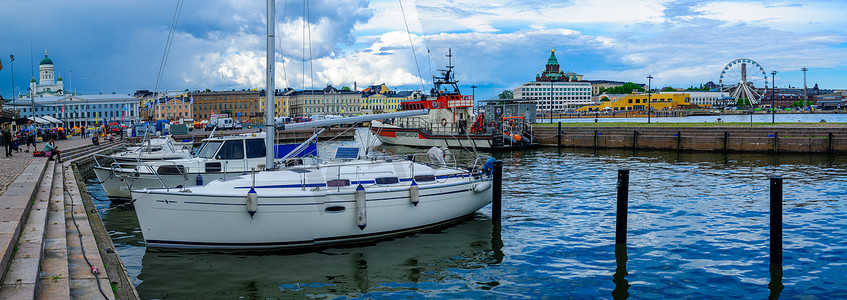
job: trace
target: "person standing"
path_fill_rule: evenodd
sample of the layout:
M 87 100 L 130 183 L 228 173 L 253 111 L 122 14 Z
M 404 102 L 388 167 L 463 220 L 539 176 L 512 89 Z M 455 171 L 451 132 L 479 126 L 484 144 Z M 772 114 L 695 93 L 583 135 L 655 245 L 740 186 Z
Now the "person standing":
M 27 126 L 25 126 L 26 134 L 26 143 L 27 149 L 25 152 L 29 153 L 29 148 L 31 143 L 34 149 L 33 151 L 37 151 L 37 146 L 35 142 L 36 133 L 36 129 L 34 125 L 33 126 L 33 121 L 30 120 Z
M 12 156 L 11 151 L 12 142 L 11 125 L 8 123 L 4 123 L 0 129 L 0 137 L 2 137 L 2 145 L 5 149 L 5 155 L 6 157 L 10 157 Z

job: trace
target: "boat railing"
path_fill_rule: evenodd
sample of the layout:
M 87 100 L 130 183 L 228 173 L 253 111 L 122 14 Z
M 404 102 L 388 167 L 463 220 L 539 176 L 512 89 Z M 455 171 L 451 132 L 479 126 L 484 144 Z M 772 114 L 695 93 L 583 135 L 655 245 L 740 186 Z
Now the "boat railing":
M 172 161 L 157 161 L 156 163 L 143 161 L 125 162 L 116 160 L 111 157 L 100 155 L 101 156 L 113 160 L 107 167 L 115 178 L 121 178 L 127 188 L 131 188 L 130 184 L 130 180 L 126 180 L 127 177 L 138 178 L 148 177 L 157 179 L 163 188 L 168 189 L 173 188 L 168 185 L 159 173 L 163 166 L 173 166 L 168 170 L 172 170 L 176 173 L 170 175 L 181 175 L 183 179 L 182 187 L 186 186 L 187 175 L 189 172 L 189 167 L 177 163 Z M 97 162 L 98 166 L 105 167 L 99 162 Z M 147 171 L 142 173 L 142 170 Z M 131 170 L 129 173 L 127 170 Z
M 403 118 L 397 121 L 395 125 L 397 125 L 406 128 L 418 128 L 428 134 L 441 135 L 454 135 L 459 134 L 459 127 L 455 123 L 450 120 L 446 120 L 446 118 L 441 122 L 433 123 L 419 117 L 411 117 L 409 118 Z M 465 129 L 469 131 L 469 128 Z

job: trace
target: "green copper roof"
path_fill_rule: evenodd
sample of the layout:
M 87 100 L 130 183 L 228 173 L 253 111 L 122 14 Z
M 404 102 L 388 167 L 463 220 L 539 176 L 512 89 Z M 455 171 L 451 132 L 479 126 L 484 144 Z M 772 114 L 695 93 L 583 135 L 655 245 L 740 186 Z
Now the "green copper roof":
M 33 78 L 29 81 L 31 82 L 35 82 L 37 81 Z
M 60 74 L 57 79 L 57 81 L 63 81 L 63 80 Z
M 551 50 L 551 54 L 548 60 L 547 65 L 558 65 L 558 63 L 557 59 L 555 55 L 555 50 Z
M 41 60 L 39 65 L 43 65 L 48 64 L 52 65 L 53 63 L 53 61 L 45 54 L 44 58 Z

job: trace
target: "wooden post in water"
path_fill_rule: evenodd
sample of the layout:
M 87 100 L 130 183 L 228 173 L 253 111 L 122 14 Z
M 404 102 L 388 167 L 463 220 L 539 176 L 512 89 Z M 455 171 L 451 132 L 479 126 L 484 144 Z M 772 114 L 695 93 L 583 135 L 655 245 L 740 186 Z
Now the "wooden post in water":
M 562 125 L 561 120 L 559 123 L 558 121 L 557 139 L 557 148 L 561 148 L 562 146 L 561 138 L 562 134 L 561 127 Z
M 618 169 L 617 194 L 616 224 L 616 236 L 615 243 L 626 245 L 627 218 L 628 204 L 629 169 Z
M 783 223 L 782 212 L 783 188 L 783 177 L 771 177 L 770 180 L 770 265 L 782 265 L 782 227 Z
M 633 135 L 633 148 L 636 149 L 638 148 L 638 138 L 639 132 L 636 130 Z
M 830 132 L 828 134 L 828 153 L 832 153 L 833 151 L 832 143 L 833 141 L 833 134 L 834 133 Z
M 501 218 L 501 207 L 502 185 L 502 161 L 496 160 L 494 163 L 493 175 L 494 177 L 493 182 L 493 186 L 492 213 L 492 220 L 496 222 L 500 222 Z
M 677 151 L 680 151 L 681 149 L 681 131 L 677 131 Z

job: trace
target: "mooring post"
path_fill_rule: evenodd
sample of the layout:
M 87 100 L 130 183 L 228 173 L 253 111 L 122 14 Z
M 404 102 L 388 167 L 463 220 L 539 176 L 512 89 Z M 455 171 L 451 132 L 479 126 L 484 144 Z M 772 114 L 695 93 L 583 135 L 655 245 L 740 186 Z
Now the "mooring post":
M 636 130 L 633 135 L 633 148 L 636 149 L 638 148 L 638 138 L 639 132 Z
M 770 180 L 770 265 L 782 265 L 782 239 L 783 241 L 782 230 L 783 221 L 782 212 L 783 188 L 783 177 L 771 177 Z
M 559 123 L 558 121 L 557 139 L 557 147 L 560 148 L 561 148 L 562 144 L 561 141 L 561 137 L 562 133 L 561 128 L 562 125 L 561 120 Z
M 832 143 L 833 141 L 833 134 L 834 133 L 830 132 L 828 134 L 828 153 L 832 153 L 833 151 Z
M 494 177 L 493 182 L 493 186 L 492 213 L 492 220 L 498 223 L 501 219 L 501 207 L 502 185 L 502 161 L 496 160 L 494 163 L 493 175 Z
M 615 244 L 626 244 L 627 219 L 628 203 L 629 169 L 618 169 L 617 196 L 616 226 L 616 235 Z
M 594 147 L 595 149 L 598 148 L 598 131 L 596 130 L 594 130 Z

